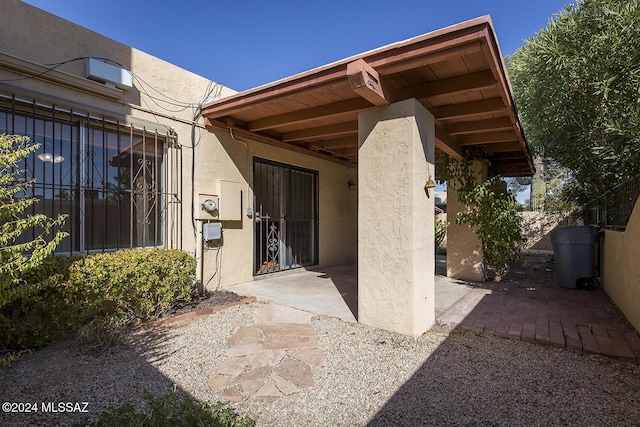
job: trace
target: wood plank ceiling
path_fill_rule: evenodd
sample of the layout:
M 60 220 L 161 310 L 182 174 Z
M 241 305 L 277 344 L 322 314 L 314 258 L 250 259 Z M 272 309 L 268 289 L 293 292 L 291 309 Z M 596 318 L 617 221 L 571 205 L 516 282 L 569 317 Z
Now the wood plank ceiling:
M 459 161 L 466 154 L 490 153 L 491 172 L 505 176 L 531 176 L 535 170 L 517 115 L 510 86 L 490 18 L 485 16 L 346 59 L 282 80 L 206 104 L 201 109 L 208 129 L 233 130 L 233 134 L 326 159 L 357 168 L 358 142 L 357 114 L 367 109 L 411 98 L 415 98 L 434 115 L 436 123 L 436 150 L 438 155 L 448 155 Z

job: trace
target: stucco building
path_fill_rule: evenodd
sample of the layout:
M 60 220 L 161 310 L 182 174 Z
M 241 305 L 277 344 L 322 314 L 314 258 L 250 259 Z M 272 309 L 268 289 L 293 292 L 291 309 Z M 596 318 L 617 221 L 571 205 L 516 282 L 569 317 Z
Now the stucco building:
M 41 200 L 33 209 L 51 216 L 69 214 L 64 230 L 71 234 L 58 249 L 62 253 L 89 253 L 131 248 L 164 247 L 185 249 L 198 259 L 198 280 L 209 290 L 251 280 L 257 275 L 312 265 L 324 266 L 358 262 L 359 321 L 417 337 L 433 323 L 433 233 L 434 191 L 424 185 L 435 176 L 435 163 L 444 155 L 460 161 L 464 150 L 479 148 L 494 153 L 493 169 L 478 171 L 483 175 L 501 173 L 510 176 L 530 175 L 534 168 L 519 125 L 506 73 L 490 18 L 484 17 L 378 49 L 241 93 L 16 0 L 4 0 L 0 20 L 0 132 L 29 135 L 41 147 L 24 165 L 37 180 L 32 194 Z M 452 224 L 448 238 L 449 274 L 458 277 L 478 278 L 480 258 L 472 231 Z M 448 213 L 455 216 L 456 197 L 449 194 Z

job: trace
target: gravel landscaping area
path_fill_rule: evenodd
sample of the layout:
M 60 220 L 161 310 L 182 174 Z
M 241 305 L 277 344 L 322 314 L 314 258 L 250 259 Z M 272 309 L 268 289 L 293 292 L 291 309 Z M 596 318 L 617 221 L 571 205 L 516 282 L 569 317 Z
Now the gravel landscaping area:
M 241 414 L 251 416 L 260 426 L 467 425 L 552 425 L 628 426 L 640 424 L 640 369 L 638 365 L 523 342 L 436 328 L 417 340 L 332 318 L 321 317 L 310 321 L 319 336 L 318 346 L 325 354 L 323 366 L 313 368 L 314 386 L 277 399 L 254 398 L 231 405 Z M 265 304 L 256 302 L 226 309 L 181 327 L 158 328 L 132 335 L 130 344 L 103 355 L 90 355 L 63 342 L 24 356 L 11 367 L 0 372 L 0 401 L 9 402 L 88 402 L 89 415 L 96 416 L 108 405 L 118 405 L 129 400 L 141 405 L 143 390 L 162 395 L 174 387 L 201 400 L 216 401 L 218 396 L 207 385 L 208 373 L 226 359 L 227 340 L 242 326 L 252 325 L 254 313 Z M 39 413 L 0 413 L 0 425 L 68 425 L 81 418 L 79 413 Z

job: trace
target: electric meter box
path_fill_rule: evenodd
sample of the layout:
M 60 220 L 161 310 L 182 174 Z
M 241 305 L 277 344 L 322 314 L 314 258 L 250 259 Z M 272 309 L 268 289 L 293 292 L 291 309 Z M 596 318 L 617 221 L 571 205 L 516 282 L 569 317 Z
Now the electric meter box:
M 219 199 L 218 195 L 210 194 L 205 194 L 202 193 L 198 194 L 197 203 L 194 214 L 197 220 L 215 220 L 219 219 Z
M 204 223 L 202 233 L 204 242 L 205 241 L 220 240 L 222 236 L 222 230 L 221 223 L 217 222 L 213 223 Z

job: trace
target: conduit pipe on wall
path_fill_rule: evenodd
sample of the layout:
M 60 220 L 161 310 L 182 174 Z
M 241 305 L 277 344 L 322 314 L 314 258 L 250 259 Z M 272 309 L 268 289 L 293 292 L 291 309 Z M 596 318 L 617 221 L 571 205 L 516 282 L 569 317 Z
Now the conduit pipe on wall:
M 246 172 L 247 188 L 246 192 L 247 196 L 247 216 L 253 217 L 254 212 L 253 211 L 251 202 L 250 197 L 250 184 L 251 180 L 250 169 L 251 171 L 250 162 L 250 153 L 249 148 L 247 143 L 243 141 L 236 138 L 233 134 L 233 127 L 229 127 L 230 137 L 235 141 L 244 145 L 246 150 L 246 164 L 247 170 Z
M 202 235 L 203 221 L 196 221 L 196 225 L 197 229 L 196 233 L 200 238 L 196 240 L 195 249 L 195 255 L 197 263 L 196 268 L 196 283 L 198 287 L 198 293 L 202 295 L 205 291 L 203 282 L 204 264 L 203 259 L 204 247 L 203 249 L 204 241 Z

